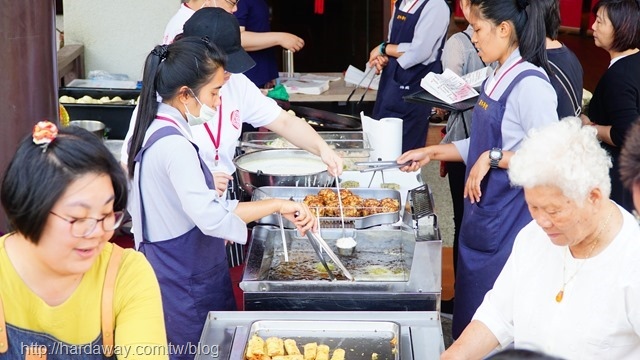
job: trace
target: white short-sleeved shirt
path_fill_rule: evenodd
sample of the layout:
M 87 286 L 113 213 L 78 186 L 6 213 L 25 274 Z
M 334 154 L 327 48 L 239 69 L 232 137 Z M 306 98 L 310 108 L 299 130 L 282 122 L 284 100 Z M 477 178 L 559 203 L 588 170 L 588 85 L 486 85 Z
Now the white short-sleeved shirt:
M 212 172 L 223 172 L 229 174 L 235 173 L 235 167 L 233 163 L 235 152 L 242 128 L 242 123 L 248 123 L 255 127 L 267 126 L 278 117 L 282 110 L 273 99 L 266 97 L 244 74 L 233 74 L 220 90 L 222 113 L 221 117 L 216 119 L 208 124 L 213 137 L 217 139 L 218 127 L 218 120 L 222 119 L 218 165 L 215 165 L 215 148 L 208 132 L 204 125 L 190 126 L 194 141 L 199 148 L 200 155 Z M 132 117 L 121 154 L 121 162 L 127 164 L 128 154 L 128 143 L 132 135 L 135 125 L 137 110 L 137 106 Z
M 517 348 L 532 348 L 567 360 L 640 359 L 640 255 L 640 230 L 634 217 L 624 209 L 618 206 L 623 215 L 623 225 L 616 237 L 600 254 L 588 259 L 574 259 L 565 247 L 554 245 L 544 231 L 533 221 L 523 228 L 517 236 L 510 256 L 493 287 L 486 295 L 474 318 L 487 326 L 503 347 L 513 342 Z M 570 276 L 574 277 L 564 286 L 564 295 L 561 302 L 556 302 L 556 296 Z
M 192 130 L 195 142 L 199 147 L 202 158 L 212 171 L 219 171 L 231 174 L 236 171 L 233 162 L 238 140 L 241 134 L 242 123 L 247 123 L 257 128 L 268 125 L 276 119 L 282 110 L 273 99 L 266 97 L 244 74 L 233 74 L 229 80 L 222 88 L 220 92 L 221 98 L 222 115 L 220 119 L 222 120 L 219 153 L 220 158 L 217 167 L 214 160 L 215 148 L 209 134 L 204 125 L 193 126 Z M 217 135 L 218 125 L 218 117 L 210 123 L 208 125 L 214 139 Z
M 176 36 L 183 32 L 183 27 L 185 23 L 196 11 L 192 9 L 187 6 L 184 2 L 180 7 L 176 14 L 171 18 L 166 27 L 164 33 L 162 43 L 165 44 L 171 44 Z

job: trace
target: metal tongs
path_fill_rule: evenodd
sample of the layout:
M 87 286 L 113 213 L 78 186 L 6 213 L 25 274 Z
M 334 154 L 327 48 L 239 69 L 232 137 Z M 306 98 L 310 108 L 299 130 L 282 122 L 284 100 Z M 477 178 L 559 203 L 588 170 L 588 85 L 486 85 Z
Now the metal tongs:
M 347 279 L 353 281 L 354 279 L 353 277 L 340 260 L 321 236 L 309 230 L 307 232 L 307 236 L 311 244 L 324 267 L 328 273 L 330 278 L 332 281 L 336 280 L 332 272 L 328 266 L 322 254 L 322 251 L 327 252 L 326 253 L 334 264 L 337 266 Z
M 385 170 L 395 168 L 400 168 L 406 166 L 411 165 L 412 161 L 405 162 L 400 164 L 395 161 L 374 161 L 370 162 L 356 162 L 355 165 L 358 166 L 367 166 L 368 168 L 359 171 L 362 172 L 378 171 Z
M 376 66 L 371 66 L 366 72 L 360 81 L 351 92 L 348 97 L 346 101 L 348 103 L 355 92 L 360 87 L 363 82 L 371 73 L 371 72 L 375 67 Z M 357 104 L 361 103 L 364 99 L 364 98 L 372 83 L 375 77 L 375 73 L 369 81 L 369 82 L 365 90 Z

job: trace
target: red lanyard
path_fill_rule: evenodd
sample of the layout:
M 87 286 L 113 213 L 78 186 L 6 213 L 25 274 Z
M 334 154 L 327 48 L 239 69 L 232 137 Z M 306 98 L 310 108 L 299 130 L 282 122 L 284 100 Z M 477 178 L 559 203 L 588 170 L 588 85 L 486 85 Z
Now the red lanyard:
M 222 116 L 222 97 L 220 97 L 220 105 L 218 110 L 219 114 L 218 130 L 216 138 L 215 139 L 213 135 L 207 122 L 204 125 L 213 144 L 215 149 L 215 152 L 214 163 L 216 167 L 218 165 L 219 157 L 219 150 L 221 134 Z
M 521 58 L 521 59 L 508 68 L 500 77 L 497 81 L 493 88 L 489 94 L 489 96 L 491 96 L 493 92 L 497 87 L 500 82 L 506 74 L 510 71 L 517 65 L 523 62 L 525 60 Z
M 157 115 L 156 118 L 156 119 L 170 122 L 177 126 L 177 127 L 181 127 L 172 119 L 161 115 Z
M 404 12 L 409 13 L 410 13 L 411 10 L 416 4 L 419 0 L 415 0 L 411 6 L 411 7 Z

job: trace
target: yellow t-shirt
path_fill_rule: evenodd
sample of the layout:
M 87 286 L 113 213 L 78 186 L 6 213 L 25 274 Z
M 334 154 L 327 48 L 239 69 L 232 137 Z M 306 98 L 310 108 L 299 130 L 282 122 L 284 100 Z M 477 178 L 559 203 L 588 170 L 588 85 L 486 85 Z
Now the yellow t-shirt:
M 107 264 L 113 249 L 113 244 L 107 243 L 102 252 L 73 293 L 64 303 L 56 306 L 50 306 L 28 288 L 15 270 L 6 252 L 5 241 L 10 234 L 0 237 L 0 293 L 3 303 L 5 318 L 7 323 L 16 327 L 48 335 L 64 343 L 80 345 L 92 342 L 101 335 L 101 297 Z M 168 359 L 167 344 L 159 285 L 153 270 L 143 254 L 130 249 L 125 249 L 116 280 L 114 298 L 115 330 L 115 343 L 114 352 L 118 359 Z

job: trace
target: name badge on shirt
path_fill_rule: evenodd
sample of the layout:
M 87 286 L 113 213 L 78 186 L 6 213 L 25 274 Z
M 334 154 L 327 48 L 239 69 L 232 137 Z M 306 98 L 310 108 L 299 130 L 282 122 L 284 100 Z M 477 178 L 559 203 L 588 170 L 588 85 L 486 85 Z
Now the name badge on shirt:
M 479 100 L 477 104 L 485 110 L 487 110 L 489 105 L 483 100 Z
M 399 14 L 398 14 L 396 18 L 398 20 L 402 21 L 406 21 L 406 16 Z

